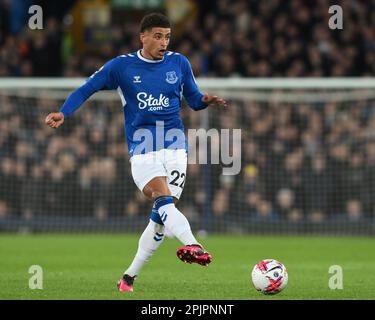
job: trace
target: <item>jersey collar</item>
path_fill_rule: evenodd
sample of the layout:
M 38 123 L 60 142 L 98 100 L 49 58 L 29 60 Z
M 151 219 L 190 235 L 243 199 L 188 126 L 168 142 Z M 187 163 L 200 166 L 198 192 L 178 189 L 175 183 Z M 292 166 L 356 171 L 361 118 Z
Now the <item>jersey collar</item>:
M 148 59 L 142 56 L 141 54 L 141 50 L 140 48 L 137 52 L 137 54 L 138 58 L 146 62 L 151 63 L 159 63 L 163 61 L 164 60 L 164 56 L 163 55 L 163 59 L 159 60 L 154 60 Z

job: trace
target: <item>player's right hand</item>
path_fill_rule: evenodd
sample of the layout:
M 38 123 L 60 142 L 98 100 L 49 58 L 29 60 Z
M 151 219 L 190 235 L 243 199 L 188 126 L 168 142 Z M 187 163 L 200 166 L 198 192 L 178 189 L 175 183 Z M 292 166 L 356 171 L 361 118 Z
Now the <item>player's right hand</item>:
M 45 120 L 45 123 L 49 126 L 53 128 L 57 128 L 63 124 L 64 120 L 64 114 L 61 112 L 56 112 L 48 114 Z

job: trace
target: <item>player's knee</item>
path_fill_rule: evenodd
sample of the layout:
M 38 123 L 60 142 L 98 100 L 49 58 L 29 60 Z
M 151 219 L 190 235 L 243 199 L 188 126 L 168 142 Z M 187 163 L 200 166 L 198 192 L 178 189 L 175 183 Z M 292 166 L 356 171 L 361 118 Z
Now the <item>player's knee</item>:
M 153 201 L 158 198 L 162 196 L 171 196 L 171 193 L 169 192 L 161 191 L 157 190 L 153 190 L 151 193 L 151 197 Z
M 146 197 L 154 201 L 157 198 L 161 196 L 169 196 L 172 194 L 171 193 L 166 182 L 165 177 L 156 177 L 148 183 L 146 185 L 143 189 L 143 193 L 147 196 Z

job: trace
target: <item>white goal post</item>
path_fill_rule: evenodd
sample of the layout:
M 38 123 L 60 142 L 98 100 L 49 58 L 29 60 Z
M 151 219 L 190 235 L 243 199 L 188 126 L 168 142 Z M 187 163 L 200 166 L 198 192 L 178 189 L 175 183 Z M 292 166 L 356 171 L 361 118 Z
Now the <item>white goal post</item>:
M 196 78 L 197 82 L 200 88 L 207 89 L 229 89 L 227 90 L 236 89 L 312 89 L 362 89 L 375 88 L 375 78 L 369 77 L 349 77 L 345 78 L 250 78 Z M 35 88 L 66 89 L 73 89 L 83 84 L 86 78 L 20 78 L 10 77 L 8 78 L 0 78 L 0 89 Z

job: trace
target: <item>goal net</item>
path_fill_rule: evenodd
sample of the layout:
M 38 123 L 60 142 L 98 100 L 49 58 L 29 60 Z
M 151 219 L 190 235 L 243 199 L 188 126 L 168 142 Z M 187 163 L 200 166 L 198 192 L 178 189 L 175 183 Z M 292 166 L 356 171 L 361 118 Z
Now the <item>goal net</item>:
M 189 140 L 189 163 L 184 191 L 177 206 L 188 218 L 194 231 L 245 233 L 268 233 L 375 234 L 375 80 L 363 78 L 329 79 L 197 79 L 200 89 L 224 97 L 230 105 L 226 108 L 211 107 L 196 113 L 184 104 L 181 113 Z M 138 191 L 132 179 L 123 125 L 124 119 L 120 97 L 115 91 L 97 93 L 65 121 L 63 126 L 56 130 L 47 127 L 43 122 L 47 114 L 58 110 L 70 92 L 83 83 L 83 79 L 4 79 L 0 79 L 0 232 L 131 232 L 143 229 L 149 218 L 152 204 Z M 196 135 L 198 128 L 201 135 Z

